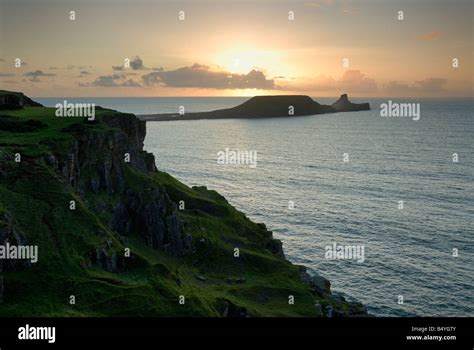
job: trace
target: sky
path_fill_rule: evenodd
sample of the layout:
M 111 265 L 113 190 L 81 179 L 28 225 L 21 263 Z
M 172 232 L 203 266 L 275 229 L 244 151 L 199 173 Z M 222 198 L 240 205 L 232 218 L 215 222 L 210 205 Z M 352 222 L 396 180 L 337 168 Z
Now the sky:
M 472 0 L 361 0 L 357 1 L 343 0 L 193 0 L 189 1 L 155 0 L 0 0 L 0 89 L 21 91 L 32 97 L 216 96 L 247 96 L 277 94 L 303 94 L 318 97 L 334 97 L 343 93 L 363 97 L 473 97 L 473 4 Z

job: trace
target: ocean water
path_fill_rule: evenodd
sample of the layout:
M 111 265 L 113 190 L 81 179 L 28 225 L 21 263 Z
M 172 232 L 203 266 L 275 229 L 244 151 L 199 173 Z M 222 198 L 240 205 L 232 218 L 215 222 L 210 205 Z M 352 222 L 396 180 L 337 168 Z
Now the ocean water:
M 62 104 L 65 100 L 71 103 L 93 103 L 97 106 L 100 106 L 128 113 L 140 114 L 169 113 L 178 112 L 179 106 L 185 106 L 186 111 L 192 112 L 203 111 L 207 111 L 210 109 L 219 109 L 232 107 L 241 103 L 248 99 L 247 97 L 208 97 L 204 98 L 198 97 L 142 97 L 116 98 L 112 97 L 92 98 L 87 97 L 81 98 L 66 98 L 35 98 L 34 100 L 41 103 L 46 106 L 53 107 L 57 102 Z
M 235 206 L 257 222 L 264 222 L 277 238 L 282 240 L 286 257 L 329 279 L 333 290 L 363 302 L 372 314 L 382 316 L 474 316 L 474 125 L 472 100 L 420 100 L 422 117 L 417 121 L 407 118 L 381 118 L 379 105 L 387 100 L 359 99 L 371 103 L 372 111 L 342 113 L 290 118 L 148 122 L 145 149 L 155 154 L 158 168 L 171 174 L 189 185 L 204 185 L 221 193 Z M 187 111 L 202 111 L 234 106 L 247 98 L 190 98 L 78 99 L 123 111 L 139 114 L 176 111 L 178 105 L 184 105 Z M 257 166 L 218 164 L 217 153 L 226 149 L 257 151 Z M 364 261 L 326 259 L 326 246 L 334 244 L 364 246 Z M 65 99 L 36 99 L 47 106 Z M 336 99 L 317 99 L 318 103 L 330 103 Z M 453 153 L 458 153 L 459 161 L 453 163 Z M 289 209 L 289 201 L 294 201 L 294 209 Z M 398 304 L 399 296 L 403 296 L 403 304 Z M 398 208 L 402 200 L 404 209 Z M 344 162 L 345 152 L 349 161 Z

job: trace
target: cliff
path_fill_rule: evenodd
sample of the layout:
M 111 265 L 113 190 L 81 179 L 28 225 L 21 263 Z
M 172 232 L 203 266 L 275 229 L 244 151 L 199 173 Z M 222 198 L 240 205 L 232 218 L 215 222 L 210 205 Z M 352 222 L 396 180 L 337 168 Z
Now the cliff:
M 243 119 L 264 118 L 286 117 L 316 115 L 320 114 L 353 111 L 358 111 L 370 109 L 369 103 L 359 104 L 354 104 L 349 102 L 345 93 L 340 99 L 331 106 L 319 104 L 308 96 L 300 95 L 285 95 L 263 96 L 256 96 L 235 107 L 207 112 L 196 112 L 186 113 L 182 115 L 175 113 L 141 115 L 137 116 L 142 120 L 149 121 L 193 120 L 202 119 L 230 119 L 239 118 Z
M 331 293 L 329 281 L 319 276 L 310 276 L 303 267 L 294 265 L 285 259 L 281 242 L 274 239 L 264 224 L 256 224 L 234 208 L 219 194 L 204 187 L 189 187 L 156 168 L 154 156 L 142 149 L 146 132 L 145 123 L 132 115 L 104 109 L 97 109 L 95 122 L 82 118 L 57 118 L 52 108 L 26 107 L 1 111 L 0 124 L 0 244 L 38 246 L 38 261 L 0 259 L 0 316 L 324 316 L 366 315 L 366 310 L 361 304 L 349 302 L 342 297 Z M 291 294 L 295 299 L 294 305 L 287 302 Z M 32 125 L 36 127 L 24 129 L 22 125 Z

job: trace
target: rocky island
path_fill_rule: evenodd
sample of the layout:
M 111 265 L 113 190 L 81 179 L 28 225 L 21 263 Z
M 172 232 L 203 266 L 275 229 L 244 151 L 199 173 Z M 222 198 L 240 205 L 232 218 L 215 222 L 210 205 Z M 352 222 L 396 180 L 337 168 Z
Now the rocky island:
M 286 260 L 280 241 L 275 239 L 265 225 L 252 222 L 216 192 L 203 187 L 189 187 L 156 168 L 154 155 L 142 150 L 147 126 L 134 115 L 98 108 L 94 122 L 83 118 L 56 118 L 54 109 L 40 106 L 21 94 L 1 91 L 0 101 L 4 107 L 0 112 L 0 245 L 35 246 L 39 249 L 37 262 L 28 260 L 0 260 L 0 317 L 51 316 L 204 316 L 237 317 L 264 316 L 305 316 L 326 317 L 365 316 L 367 312 L 364 306 L 331 292 L 328 280 Z M 305 106 L 307 112 L 326 110 L 303 97 L 298 97 L 299 106 Z
M 141 115 L 137 116 L 142 120 L 149 121 L 193 120 L 204 119 L 230 119 L 239 118 L 243 119 L 264 118 L 286 117 L 316 115 L 320 114 L 341 112 L 371 110 L 369 103 L 357 104 L 349 102 L 347 94 L 343 94 L 338 101 L 329 106 L 320 104 L 308 96 L 300 95 L 286 95 L 256 96 L 235 107 L 207 112 L 194 112 L 181 114 L 177 113 L 172 113 Z
M 369 103 L 364 103 L 358 104 L 350 102 L 348 98 L 347 94 L 342 94 L 339 99 L 331 105 L 337 112 L 361 111 L 370 110 L 370 107 Z

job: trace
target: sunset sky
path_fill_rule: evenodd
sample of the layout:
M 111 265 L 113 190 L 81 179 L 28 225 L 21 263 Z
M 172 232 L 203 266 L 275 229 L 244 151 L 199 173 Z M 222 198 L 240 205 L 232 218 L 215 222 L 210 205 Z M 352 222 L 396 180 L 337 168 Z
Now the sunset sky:
M 375 0 L 238 1 L 196 0 L 187 1 L 117 0 L 0 0 L 0 89 L 21 91 L 33 97 L 116 96 L 245 96 L 294 93 L 316 96 L 336 96 L 345 91 L 353 96 L 436 97 L 464 97 L 473 95 L 473 0 L 440 1 L 436 0 L 403 1 Z M 22 67 L 15 67 L 15 58 L 21 58 Z M 453 68 L 453 57 L 459 60 L 459 68 Z M 132 62 L 129 68 L 123 66 L 126 57 Z M 75 11 L 76 19 L 70 21 L 70 11 Z M 398 11 L 403 11 L 404 20 L 398 20 Z M 180 20 L 180 11 L 184 11 L 185 20 Z M 289 19 L 289 11 L 294 12 L 294 20 Z M 344 59 L 348 59 L 349 67 L 343 67 Z

